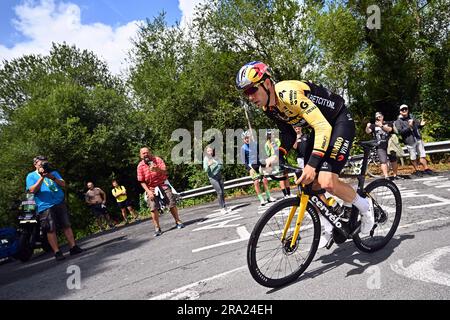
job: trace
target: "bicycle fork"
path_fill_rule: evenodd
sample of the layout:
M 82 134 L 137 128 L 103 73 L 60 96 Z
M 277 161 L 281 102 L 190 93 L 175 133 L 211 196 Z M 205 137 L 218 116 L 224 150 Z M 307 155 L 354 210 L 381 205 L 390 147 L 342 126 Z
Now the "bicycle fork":
M 301 226 L 309 199 L 309 195 L 306 194 L 302 191 L 300 198 L 299 214 L 298 214 L 294 231 L 292 239 L 291 238 L 290 248 L 293 248 L 295 246 L 300 230 Z M 298 207 L 294 206 L 293 206 L 290 211 L 288 218 L 284 227 L 281 239 L 282 243 L 286 238 L 286 236 L 290 226 L 293 218 Z

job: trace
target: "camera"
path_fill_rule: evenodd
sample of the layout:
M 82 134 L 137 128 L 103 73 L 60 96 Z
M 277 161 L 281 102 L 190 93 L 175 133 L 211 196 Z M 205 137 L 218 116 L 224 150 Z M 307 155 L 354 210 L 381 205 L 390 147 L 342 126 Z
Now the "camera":
M 154 163 L 153 162 L 149 157 L 145 157 L 144 160 L 145 163 L 149 166 L 150 166 Z
M 48 173 L 52 170 L 48 161 L 43 161 L 41 164 L 42 169 L 43 167 L 44 173 Z

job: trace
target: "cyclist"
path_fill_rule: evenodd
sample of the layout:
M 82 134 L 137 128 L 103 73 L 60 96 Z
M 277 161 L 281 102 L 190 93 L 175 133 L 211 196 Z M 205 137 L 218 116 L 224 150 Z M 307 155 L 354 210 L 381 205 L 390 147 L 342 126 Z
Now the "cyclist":
M 239 71 L 236 77 L 236 85 L 250 101 L 260 107 L 268 117 L 274 120 L 280 130 L 281 144 L 279 148 L 279 155 L 280 163 L 285 162 L 284 158 L 295 142 L 297 137 L 292 125 L 311 126 L 313 130 L 305 157 L 305 165 L 302 175 L 295 183 L 311 184 L 316 178 L 321 188 L 349 203 L 355 205 L 361 213 L 361 234 L 368 234 L 374 226 L 373 206 L 370 199 L 361 197 L 350 185 L 339 180 L 339 174 L 347 161 L 355 134 L 355 127 L 353 119 L 345 105 L 342 97 L 321 86 L 308 81 L 301 81 L 291 80 L 275 83 L 272 77 L 272 72 L 266 64 L 258 61 L 254 61 L 244 65 Z M 331 234 L 327 232 L 324 237 L 331 238 Z
M 241 148 L 241 160 L 245 165 L 254 183 L 255 190 L 261 206 L 265 205 L 269 202 L 273 202 L 277 200 L 272 197 L 269 190 L 267 178 L 260 173 L 260 168 L 265 165 L 261 163 L 258 156 L 258 146 L 254 141 L 250 141 L 251 131 L 246 131 L 242 133 L 241 137 L 244 143 Z M 263 196 L 261 192 L 260 184 L 260 180 L 262 180 L 267 200 Z

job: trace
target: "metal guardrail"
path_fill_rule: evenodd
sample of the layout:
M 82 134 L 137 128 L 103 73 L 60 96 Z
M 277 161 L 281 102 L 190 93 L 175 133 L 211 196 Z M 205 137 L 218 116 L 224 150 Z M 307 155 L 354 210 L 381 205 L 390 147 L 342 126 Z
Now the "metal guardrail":
M 428 154 L 435 153 L 441 153 L 450 152 L 450 140 L 446 141 L 434 142 L 424 144 L 426 153 Z M 208 186 L 202 187 L 186 191 L 179 193 L 180 200 L 186 199 L 208 194 L 215 193 L 215 191 L 211 184 Z M 254 181 L 248 176 L 244 177 L 226 181 L 224 183 L 224 190 L 245 186 L 252 185 Z M 352 156 L 349 162 L 362 159 L 363 155 L 356 155 Z M 403 157 L 407 157 L 409 154 L 407 147 L 403 147 Z M 293 173 L 289 175 L 291 177 L 295 175 Z M 268 180 L 271 180 L 270 177 L 267 177 Z

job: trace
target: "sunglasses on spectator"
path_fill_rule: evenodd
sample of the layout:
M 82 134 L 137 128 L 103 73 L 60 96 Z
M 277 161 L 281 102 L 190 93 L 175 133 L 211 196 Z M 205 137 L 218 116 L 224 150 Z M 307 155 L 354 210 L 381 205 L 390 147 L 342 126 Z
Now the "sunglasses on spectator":
M 408 108 L 403 108 L 401 109 L 399 110 L 401 111 L 408 111 Z
M 244 95 L 249 96 L 257 92 L 259 85 L 263 82 L 260 82 L 255 85 L 245 90 L 244 91 Z

